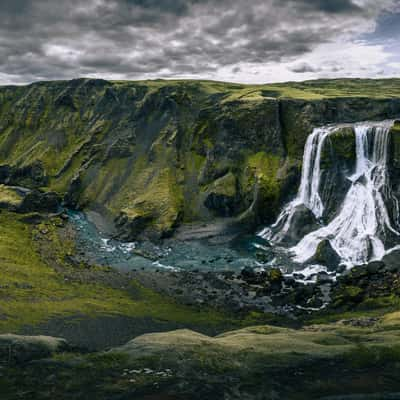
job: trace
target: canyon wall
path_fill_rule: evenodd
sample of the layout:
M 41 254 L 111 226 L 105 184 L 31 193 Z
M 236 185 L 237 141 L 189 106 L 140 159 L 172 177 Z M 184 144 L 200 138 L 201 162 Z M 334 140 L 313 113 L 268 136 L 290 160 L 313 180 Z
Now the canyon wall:
M 72 208 L 96 211 L 115 222 L 119 236 L 128 240 L 142 235 L 155 239 L 170 236 L 181 223 L 208 221 L 224 218 L 247 230 L 273 221 L 284 202 L 296 193 L 299 181 L 304 143 L 314 127 L 331 123 L 391 119 L 400 117 L 400 96 L 376 97 L 351 96 L 345 97 L 293 98 L 275 93 L 262 86 L 249 90 L 246 86 L 202 81 L 111 82 L 91 79 L 79 79 L 71 81 L 43 82 L 21 87 L 0 87 L 0 184 L 54 192 L 63 197 L 65 205 Z M 398 174 L 399 148 L 397 144 L 392 146 L 393 174 Z

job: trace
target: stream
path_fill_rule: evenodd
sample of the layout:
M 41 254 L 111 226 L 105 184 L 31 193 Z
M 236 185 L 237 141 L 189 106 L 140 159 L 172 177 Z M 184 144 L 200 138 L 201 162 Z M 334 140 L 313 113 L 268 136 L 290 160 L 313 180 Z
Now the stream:
M 135 269 L 201 270 L 220 271 L 225 270 L 239 271 L 245 267 L 259 268 L 265 266 L 265 259 L 272 259 L 272 255 L 267 254 L 267 248 L 263 249 L 264 240 L 254 235 L 240 237 L 226 243 L 214 244 L 207 239 L 186 241 L 168 240 L 158 245 L 148 242 L 122 242 L 114 239 L 99 231 L 95 225 L 81 212 L 68 210 L 69 219 L 74 225 L 77 232 L 79 247 L 92 262 L 113 267 L 119 270 L 128 271 Z M 259 258 L 262 251 L 263 263 Z

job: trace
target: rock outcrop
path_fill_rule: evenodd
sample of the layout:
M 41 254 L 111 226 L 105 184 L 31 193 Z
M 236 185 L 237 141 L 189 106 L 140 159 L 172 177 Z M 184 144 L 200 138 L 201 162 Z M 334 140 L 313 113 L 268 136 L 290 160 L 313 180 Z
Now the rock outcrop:
M 8 186 L 0 183 L 0 208 L 22 213 L 41 212 L 55 213 L 59 210 L 61 202 L 61 197 L 55 192 L 45 192 L 35 189 L 33 190 L 22 187 L 14 186 Z
M 321 199 L 325 205 L 325 209 L 323 218 L 328 222 L 332 219 L 342 203 L 352 183 L 347 178 L 355 171 L 356 163 L 356 148 L 355 133 L 353 127 L 344 127 L 329 135 L 323 148 L 321 156 L 321 178 L 320 189 Z
M 56 353 L 63 352 L 69 350 L 69 346 L 65 339 L 43 336 L 23 336 L 11 334 L 0 335 L 0 363 L 4 364 L 23 363 L 48 357 Z
M 315 255 L 307 263 L 313 263 L 327 266 L 329 270 L 336 270 L 339 265 L 341 260 L 339 255 L 337 253 L 333 248 L 329 240 L 324 240 L 319 243 Z

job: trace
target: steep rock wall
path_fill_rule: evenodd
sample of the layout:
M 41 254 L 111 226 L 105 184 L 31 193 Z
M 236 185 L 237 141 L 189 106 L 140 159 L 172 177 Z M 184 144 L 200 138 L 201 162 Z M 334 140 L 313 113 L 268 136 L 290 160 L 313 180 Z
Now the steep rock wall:
M 244 227 L 272 221 L 284 200 L 296 191 L 305 140 L 314 126 L 334 122 L 349 122 L 361 120 L 393 118 L 400 115 L 400 99 L 337 98 L 307 101 L 259 96 L 232 96 L 229 84 L 211 84 L 193 81 L 171 82 L 110 82 L 101 80 L 80 79 L 67 82 L 43 82 L 24 87 L 0 87 L 0 183 L 52 190 L 63 195 L 68 206 L 83 209 L 94 209 L 116 221 L 120 235 L 127 238 L 143 235 L 158 238 L 170 235 L 179 224 L 194 221 L 210 221 L 220 217 L 231 217 L 241 222 Z

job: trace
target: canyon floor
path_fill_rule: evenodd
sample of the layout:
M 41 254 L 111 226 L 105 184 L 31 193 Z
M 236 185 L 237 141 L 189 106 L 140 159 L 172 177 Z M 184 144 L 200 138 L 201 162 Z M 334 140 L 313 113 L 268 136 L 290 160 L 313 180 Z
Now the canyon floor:
M 273 270 L 267 274 L 251 270 L 225 271 L 172 271 L 160 269 L 122 271 L 90 263 L 76 241 L 77 234 L 67 214 L 19 214 L 3 210 L 0 214 L 1 299 L 0 340 L 0 389 L 3 399 L 206 399 L 235 398 L 264 399 L 399 398 L 400 332 L 400 273 L 398 268 L 381 264 L 357 269 L 330 283 L 322 275 L 317 282 L 305 285 L 297 284 Z M 330 303 L 324 306 L 323 299 L 328 292 Z

